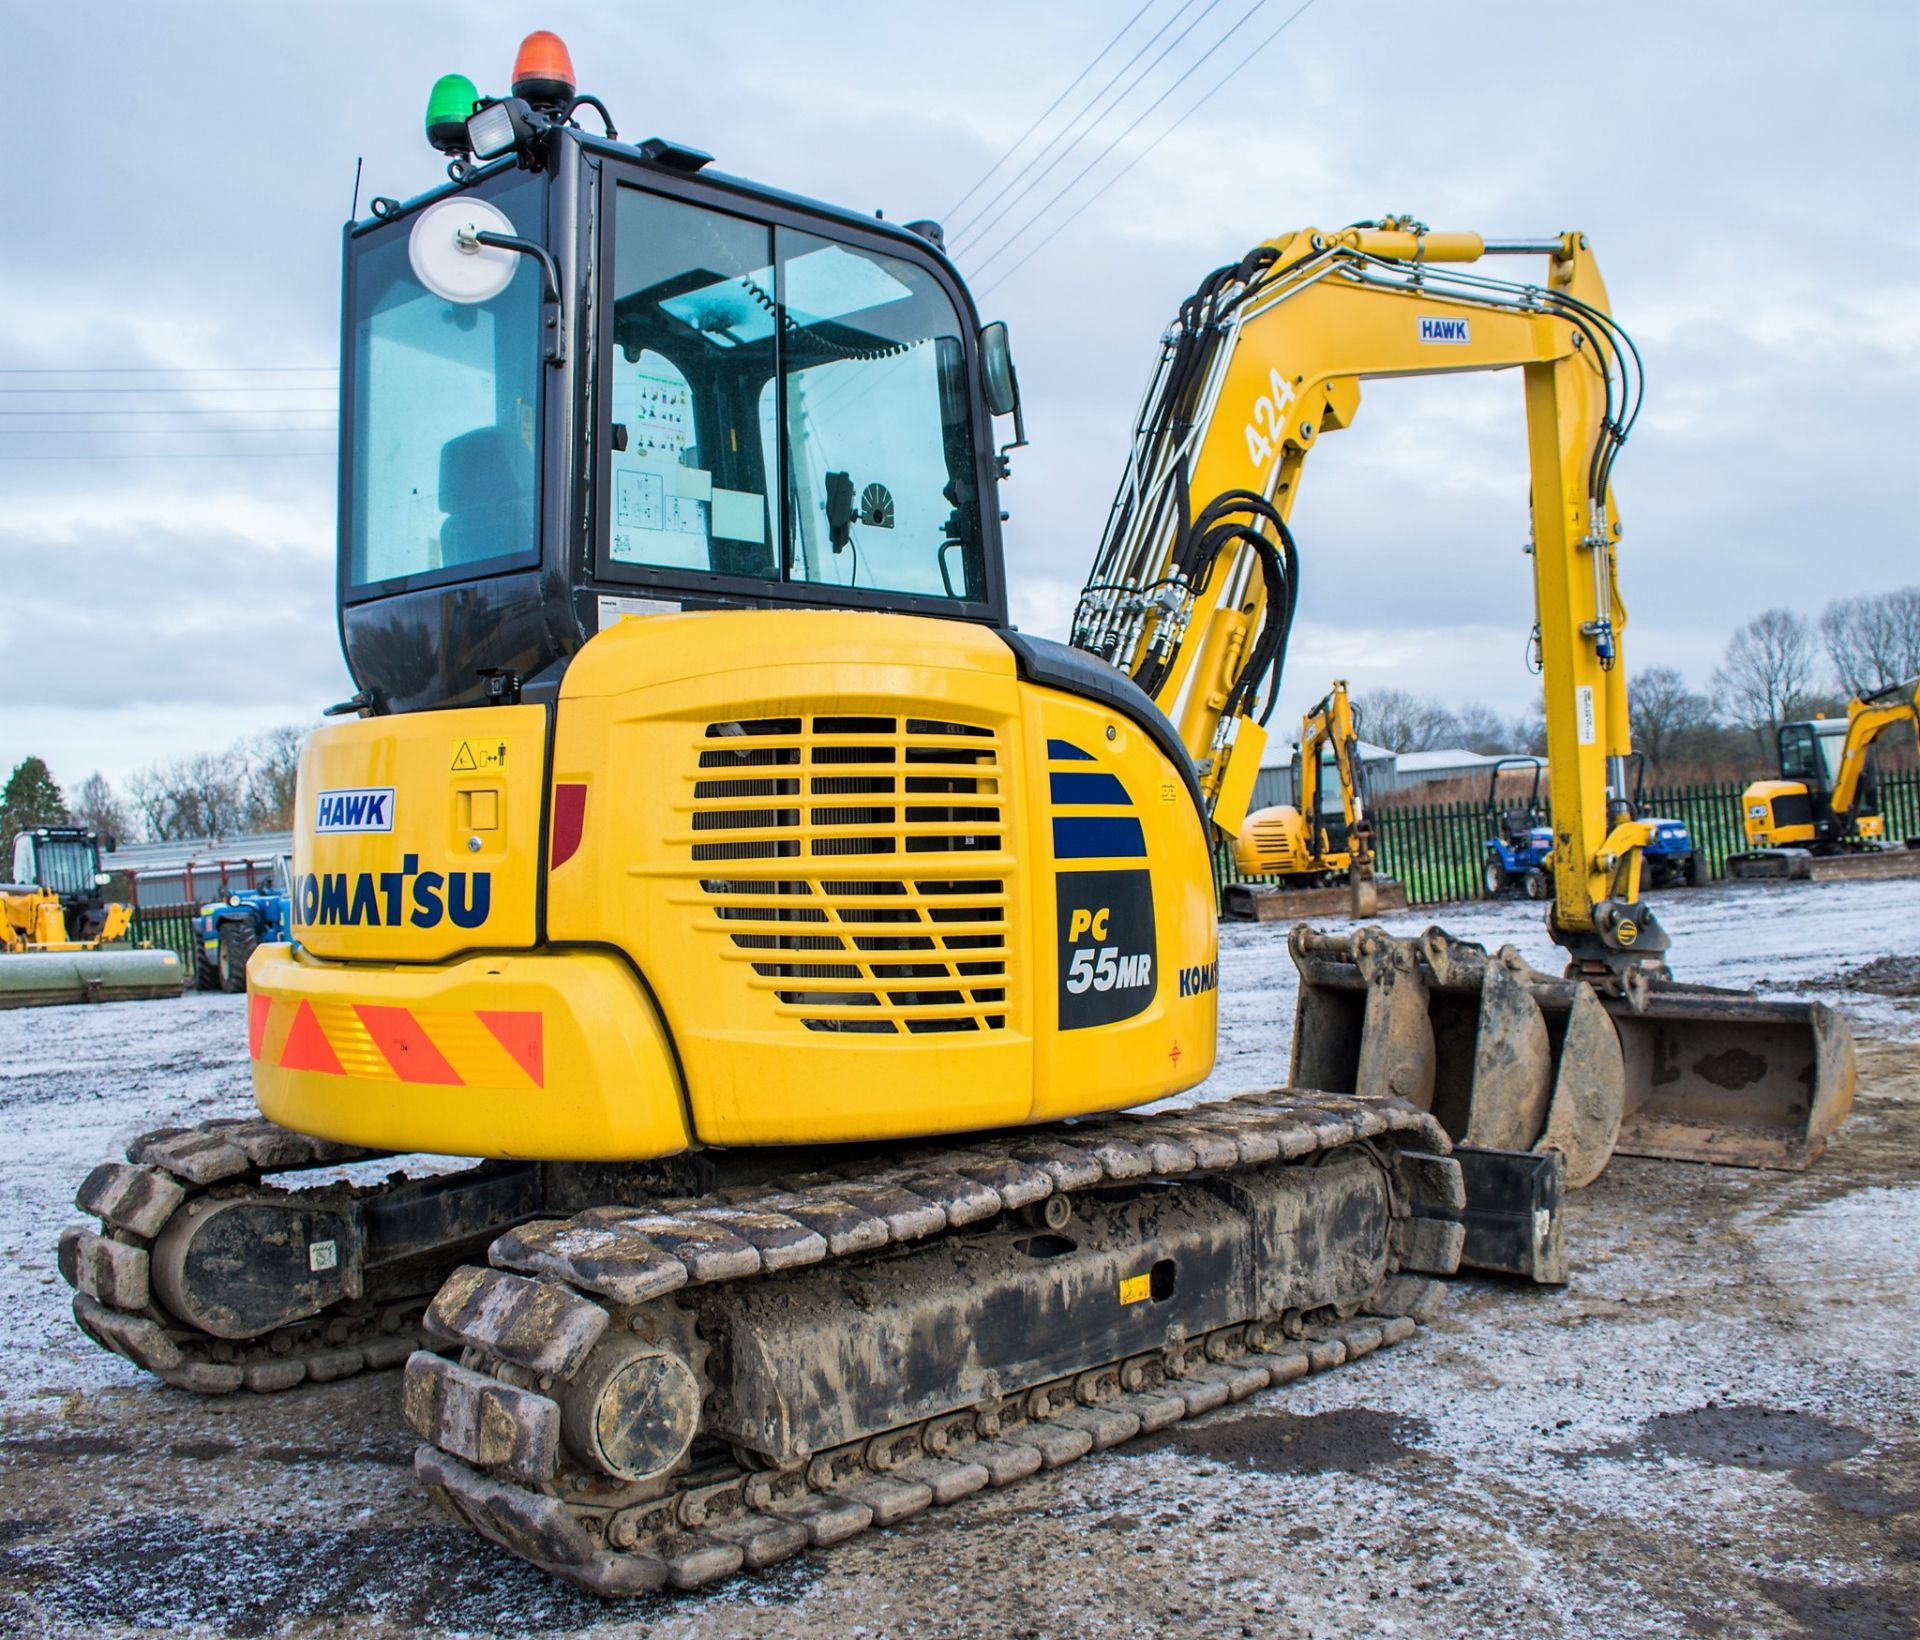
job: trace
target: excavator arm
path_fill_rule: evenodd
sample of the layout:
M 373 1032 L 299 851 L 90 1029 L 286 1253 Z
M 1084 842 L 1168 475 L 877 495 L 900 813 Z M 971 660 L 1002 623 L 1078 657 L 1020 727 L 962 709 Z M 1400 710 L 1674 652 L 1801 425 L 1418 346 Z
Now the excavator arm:
M 1328 233 L 1302 229 L 1264 243 L 1202 284 L 1165 340 L 1096 564 L 1076 610 L 1074 642 L 1126 669 L 1173 719 L 1199 770 L 1218 830 L 1236 833 L 1245 808 L 1231 799 L 1249 786 L 1280 677 L 1297 588 L 1298 557 L 1288 523 L 1307 458 L 1320 438 L 1351 424 L 1365 379 L 1521 369 L 1526 399 L 1535 579 L 1556 835 L 1554 935 L 1588 969 L 1656 967 L 1667 936 L 1639 905 L 1639 854 L 1650 832 L 1616 801 L 1630 747 L 1616 553 L 1622 530 L 1609 485 L 1610 466 L 1638 411 L 1641 373 L 1631 341 L 1609 315 L 1605 287 L 1584 235 L 1501 242 L 1466 233 L 1433 233 L 1404 217 Z M 1485 257 L 1544 257 L 1546 281 L 1526 285 L 1468 269 Z
M 1850 814 L 1858 798 L 1867 769 L 1869 749 L 1882 734 L 1903 723 L 1913 724 L 1920 739 L 1920 676 L 1849 701 L 1847 731 L 1829 803 L 1835 815 Z
M 1331 691 L 1304 716 L 1299 744 L 1301 763 L 1300 807 L 1313 829 L 1315 853 L 1324 853 L 1318 822 L 1322 748 L 1332 749 L 1345 824 L 1350 832 L 1365 823 L 1364 800 L 1357 764 L 1355 724 L 1344 680 L 1336 680 Z

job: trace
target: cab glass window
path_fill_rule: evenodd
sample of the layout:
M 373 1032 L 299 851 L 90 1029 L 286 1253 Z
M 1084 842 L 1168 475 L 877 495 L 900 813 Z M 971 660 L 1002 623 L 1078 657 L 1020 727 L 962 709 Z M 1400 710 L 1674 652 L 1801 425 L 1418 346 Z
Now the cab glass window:
M 986 598 L 964 352 L 957 313 L 930 271 L 907 261 L 622 187 L 617 198 L 608 553 L 611 564 L 965 600 Z
M 506 288 L 483 303 L 452 302 L 428 291 L 414 274 L 409 257 L 409 219 L 359 241 L 355 251 L 349 337 L 352 391 L 349 580 L 357 587 L 485 565 L 502 567 L 537 555 L 537 466 L 541 357 L 539 272 L 531 259 L 522 258 Z M 534 177 L 516 177 L 486 196 L 524 237 L 544 241 L 543 185 Z
M 779 530 L 777 481 L 762 451 L 759 425 L 762 388 L 775 377 L 773 248 L 769 227 L 623 187 L 616 208 L 609 557 L 615 565 L 777 577 Z
M 795 580 L 934 597 L 984 598 L 964 350 L 957 315 L 930 271 L 912 263 L 783 229 L 778 235 L 785 334 L 783 351 L 784 429 L 792 502 L 791 574 Z
M 1825 779 L 1829 785 L 1837 783 L 1845 747 L 1846 727 L 1843 720 L 1834 719 L 1830 727 L 1823 724 L 1816 733 L 1815 742 L 1821 756 Z
M 1825 783 L 1825 766 L 1816 753 L 1814 735 L 1806 725 L 1784 726 L 1779 732 L 1780 763 L 1782 776 L 1787 779 L 1806 781 L 1817 785 Z

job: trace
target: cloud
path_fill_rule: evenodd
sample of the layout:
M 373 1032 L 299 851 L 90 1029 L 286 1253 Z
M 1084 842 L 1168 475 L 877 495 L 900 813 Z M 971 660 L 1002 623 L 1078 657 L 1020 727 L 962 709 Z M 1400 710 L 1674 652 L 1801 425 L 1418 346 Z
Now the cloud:
M 1911 90 L 1892 68 L 1920 45 L 1920 11 L 1863 3 L 1827 5 L 1778 27 L 1731 0 L 1623 0 L 1605 18 L 1500 0 L 1440 17 L 1411 0 L 1321 0 L 1223 92 L 1197 104 L 1236 49 L 1224 51 L 987 271 L 983 307 L 1011 323 L 1033 437 L 1004 492 L 1014 619 L 1060 636 L 1099 537 L 1161 331 L 1203 274 L 1279 230 L 1408 210 L 1437 227 L 1591 233 L 1618 313 L 1647 355 L 1649 408 L 1618 466 L 1631 665 L 1677 664 L 1700 686 L 1736 623 L 1783 598 L 1803 605 L 1912 579 L 1913 535 L 1905 478 L 1920 431 L 1920 216 L 1888 206 L 1912 191 Z M 362 194 L 415 195 L 442 178 L 418 128 L 427 87 L 453 69 L 497 91 L 528 21 L 557 29 L 627 135 L 665 134 L 714 151 L 723 169 L 902 219 L 945 213 L 1111 34 L 1119 17 L 1089 0 L 1044 7 L 994 0 L 954 9 L 853 0 L 818 15 L 759 0 L 650 25 L 630 8 L 555 0 L 534 20 L 507 0 L 342 1 L 317 13 L 233 3 L 195 7 L 191 28 L 164 9 L 25 8 L 8 20 L 16 60 L 87 64 L 85 104 L 36 163 L 10 173 L 8 267 L 0 277 L 0 366 L 323 365 L 337 357 L 339 229 L 363 157 Z M 178 449 L 248 445 L 245 461 L 131 459 L 158 440 L 13 437 L 0 450 L 91 458 L 0 462 L 0 564 L 10 591 L 8 744 L 31 732 L 118 767 L 160 743 L 218 744 L 282 703 L 323 704 L 346 692 L 332 612 L 332 475 L 325 436 L 183 437 Z M 1314 454 L 1295 517 L 1304 559 L 1300 620 L 1279 721 L 1316 699 L 1333 673 L 1521 710 L 1539 687 L 1521 659 L 1532 606 L 1519 383 L 1513 379 L 1368 385 L 1358 420 Z M 1017 272 L 1012 265 L 1192 102 L 1193 116 Z M 1084 161 L 1076 157 L 958 261 L 967 271 Z M 1184 63 L 1238 8 L 1223 8 L 1169 63 Z
M 9 578 L 9 712 L 35 707 L 113 711 L 135 704 L 195 711 L 252 701 L 326 703 L 343 693 L 327 558 L 304 549 L 217 527 L 85 530 L 52 539 L 0 522 L 0 561 L 25 564 L 37 555 L 47 573 Z

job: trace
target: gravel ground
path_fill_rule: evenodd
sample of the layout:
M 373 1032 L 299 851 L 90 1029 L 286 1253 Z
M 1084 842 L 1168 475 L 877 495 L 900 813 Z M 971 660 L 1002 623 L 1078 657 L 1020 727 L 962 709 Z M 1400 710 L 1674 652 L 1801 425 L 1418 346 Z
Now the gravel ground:
M 1405 1345 L 1111 1453 L 693 1598 L 604 1607 L 497 1553 L 438 1518 L 413 1484 L 391 1376 L 308 1388 L 270 1399 L 202 1400 L 155 1386 L 78 1335 L 50 1251 L 78 1179 L 136 1130 L 247 1109 L 243 1006 L 236 997 L 0 1014 L 0 1117 L 10 1132 L 0 1196 L 0 1630 L 28 1633 L 870 1635 L 1906 1636 L 1920 1633 L 1920 1435 L 1916 1431 L 1920 1264 L 1920 884 L 1841 882 L 1663 895 L 1676 972 L 1691 980 L 1820 995 L 1852 1012 L 1863 1041 L 1857 1114 L 1813 1171 L 1790 1176 L 1622 1159 L 1568 1208 L 1573 1281 L 1564 1293 L 1462 1281 L 1438 1321 Z M 1196 1100 L 1282 1077 L 1294 989 L 1282 928 L 1230 926 L 1221 948 L 1222 1060 Z M 1451 908 L 1448 929 L 1556 967 L 1533 906 Z M 1432 913 L 1385 919 L 1397 933 L 1424 927 Z

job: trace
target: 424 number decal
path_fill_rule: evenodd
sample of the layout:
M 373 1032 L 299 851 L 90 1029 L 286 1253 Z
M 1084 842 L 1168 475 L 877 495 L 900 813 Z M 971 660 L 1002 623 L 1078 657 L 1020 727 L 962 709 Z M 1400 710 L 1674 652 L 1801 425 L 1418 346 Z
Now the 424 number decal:
M 1250 461 L 1255 468 L 1264 473 L 1274 455 L 1274 448 L 1284 439 L 1287 413 L 1295 398 L 1294 387 L 1275 369 L 1269 370 L 1268 392 L 1257 397 L 1244 431 Z

